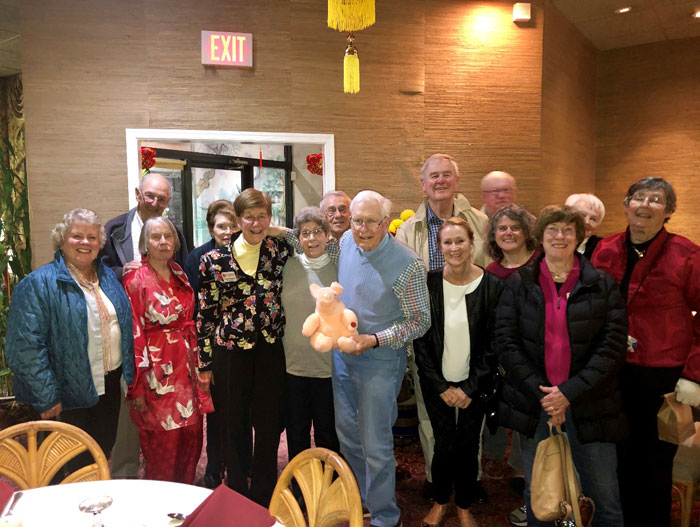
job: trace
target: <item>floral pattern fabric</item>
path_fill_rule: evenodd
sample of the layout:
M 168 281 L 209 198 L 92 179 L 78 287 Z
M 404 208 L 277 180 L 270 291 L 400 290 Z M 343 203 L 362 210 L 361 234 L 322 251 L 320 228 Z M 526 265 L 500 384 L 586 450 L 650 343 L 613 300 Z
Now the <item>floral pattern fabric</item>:
M 150 430 L 172 430 L 196 424 L 201 420 L 200 403 L 204 394 L 196 387 L 196 362 L 197 352 L 195 326 L 192 320 L 194 307 L 194 294 L 181 267 L 171 260 L 169 264 L 171 272 L 170 283 L 161 277 L 144 258 L 141 267 L 128 273 L 122 282 L 132 304 L 136 378 L 128 393 L 129 400 L 145 396 L 146 408 L 143 412 L 131 408 L 131 419 L 140 428 Z
M 288 242 L 281 238 L 267 237 L 262 241 L 256 276 L 250 276 L 243 272 L 233 254 L 233 243 L 239 232 L 228 245 L 210 252 L 202 257 L 199 269 L 199 308 L 197 323 L 200 353 L 200 369 L 210 369 L 213 348 L 231 350 L 238 349 L 247 350 L 253 348 L 259 336 L 269 343 L 273 343 L 283 336 L 285 319 L 281 304 L 282 274 L 284 265 L 294 250 Z

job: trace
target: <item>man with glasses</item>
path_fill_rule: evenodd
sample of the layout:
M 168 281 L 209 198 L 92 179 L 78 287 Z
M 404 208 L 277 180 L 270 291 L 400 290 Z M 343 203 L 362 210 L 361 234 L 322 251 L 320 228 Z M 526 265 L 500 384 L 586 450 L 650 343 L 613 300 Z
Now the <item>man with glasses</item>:
M 168 180 L 159 173 L 148 173 L 141 181 L 139 186 L 135 190 L 137 206 L 126 213 L 112 219 L 105 224 L 106 242 L 100 253 L 103 263 L 112 269 L 121 282 L 124 273 L 140 266 L 141 255 L 137 247 L 142 227 L 146 220 L 152 217 L 162 215 L 170 201 L 172 192 Z M 117 435 L 111 458 L 111 474 L 113 478 L 137 478 L 140 448 L 138 437 L 138 430 L 129 417 L 129 407 L 125 403 L 121 406 Z M 174 258 L 180 266 L 184 265 L 188 252 L 184 236 L 177 230 L 180 241 L 180 247 Z
M 517 186 L 515 180 L 509 173 L 501 171 L 492 171 L 485 175 L 482 179 L 480 187 L 483 205 L 481 211 L 490 217 L 501 208 L 505 206 L 516 202 Z
M 350 198 L 345 192 L 337 190 L 326 192 L 320 204 L 320 207 L 327 217 L 330 228 L 330 234 L 332 239 L 340 240 L 341 236 L 350 228 Z
M 357 346 L 352 354 L 333 350 L 333 370 L 332 377 L 337 431 L 342 453 L 352 468 L 360 489 L 362 500 L 370 512 L 372 527 L 388 527 L 402 524 L 395 496 L 395 469 L 392 427 L 398 415 L 397 398 L 406 367 L 406 344 L 424 334 L 430 326 L 430 319 L 425 266 L 414 252 L 394 239 L 388 232 L 391 202 L 375 191 L 361 191 L 351 202 L 351 233 L 346 233 L 339 241 L 338 280 L 344 289 L 341 299 L 357 315 L 359 336 L 353 337 Z
M 417 209 L 415 215 L 408 219 L 398 230 L 396 238 L 416 251 L 430 270 L 440 269 L 444 263 L 444 257 L 438 246 L 436 235 L 443 221 L 453 216 L 461 217 L 468 222 L 474 234 L 474 251 L 473 262 L 485 268 L 491 261 L 485 249 L 484 233 L 488 217 L 472 206 L 467 198 L 456 192 L 460 178 L 458 166 L 454 158 L 447 154 L 435 153 L 426 160 L 421 170 L 421 185 L 426 198 Z M 419 422 L 419 435 L 426 464 L 426 480 L 423 492 L 425 499 L 432 499 L 432 479 L 431 468 L 434 446 L 434 440 L 432 428 L 425 406 L 412 351 L 409 355 L 409 367 L 413 378 Z

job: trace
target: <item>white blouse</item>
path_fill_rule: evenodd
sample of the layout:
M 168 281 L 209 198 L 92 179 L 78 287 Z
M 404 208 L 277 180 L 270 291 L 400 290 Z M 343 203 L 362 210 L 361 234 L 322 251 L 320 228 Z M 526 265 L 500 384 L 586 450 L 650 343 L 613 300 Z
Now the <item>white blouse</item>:
M 470 344 L 470 338 L 466 300 L 466 295 L 474 291 L 479 286 L 484 274 L 466 285 L 455 285 L 443 279 L 444 311 L 444 347 L 442 359 L 442 372 L 445 379 L 450 382 L 459 382 L 465 380 L 469 374 Z

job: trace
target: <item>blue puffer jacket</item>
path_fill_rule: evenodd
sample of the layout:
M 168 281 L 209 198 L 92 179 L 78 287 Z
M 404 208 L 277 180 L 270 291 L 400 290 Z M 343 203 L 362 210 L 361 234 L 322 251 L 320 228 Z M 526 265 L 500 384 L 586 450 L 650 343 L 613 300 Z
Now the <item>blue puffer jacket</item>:
M 5 351 L 7 362 L 14 375 L 13 382 L 17 401 L 29 404 L 40 414 L 61 402 L 64 410 L 90 407 L 96 405 L 99 397 L 93 381 L 88 353 L 87 310 L 84 292 L 72 277 L 63 259 L 61 252 L 57 250 L 53 262 L 40 267 L 21 280 L 14 291 L 8 318 Z M 132 383 L 134 374 L 133 329 L 130 303 L 115 274 L 98 260 L 97 269 L 100 287 L 115 307 L 121 332 L 122 374 L 128 385 Z

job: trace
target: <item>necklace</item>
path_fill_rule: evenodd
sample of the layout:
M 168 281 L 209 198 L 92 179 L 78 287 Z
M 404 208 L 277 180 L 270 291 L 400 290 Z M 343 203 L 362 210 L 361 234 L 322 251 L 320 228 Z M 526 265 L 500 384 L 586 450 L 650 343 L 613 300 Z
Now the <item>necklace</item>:
M 645 254 L 645 250 L 641 250 L 637 249 L 633 244 L 632 247 L 632 248 L 638 257 L 640 259 L 644 258 Z
M 568 275 L 570 271 L 565 271 L 560 273 L 556 273 L 551 270 L 550 269 L 550 274 L 553 278 L 553 279 L 557 281 L 561 281 L 565 280 Z

